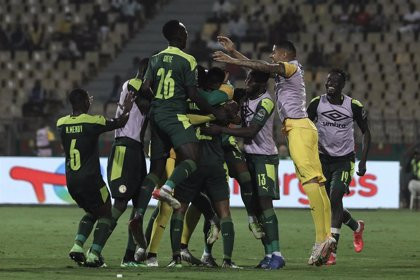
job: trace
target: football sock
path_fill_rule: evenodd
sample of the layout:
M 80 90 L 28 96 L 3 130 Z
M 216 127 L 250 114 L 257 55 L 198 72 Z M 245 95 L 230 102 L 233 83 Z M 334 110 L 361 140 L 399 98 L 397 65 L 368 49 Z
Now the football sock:
M 151 173 L 149 173 L 145 178 L 140 189 L 140 190 L 139 194 L 137 198 L 137 202 L 135 206 L 136 213 L 139 215 L 144 215 L 151 198 L 151 195 L 155 187 L 158 186 L 159 180 L 159 179 L 155 174 Z
M 129 228 L 128 233 L 128 237 L 126 249 L 126 256 L 128 251 L 128 255 L 130 255 L 132 251 L 133 252 L 136 250 L 136 244 L 135 244 L 131 230 Z M 130 220 L 134 217 L 135 213 L 134 207 L 130 215 Z M 133 257 L 134 257 L 134 253 L 133 253 Z
M 249 172 L 243 172 L 241 173 L 240 173 L 237 179 L 240 185 L 241 197 L 246 209 L 248 216 L 254 216 L 255 214 L 254 204 L 253 197 L 253 188 L 251 178 L 251 176 Z
M 337 244 L 338 244 L 339 239 L 340 235 L 340 228 L 331 228 L 332 237 L 336 240 Z
M 259 218 L 259 222 L 260 222 L 264 230 L 265 234 L 263 238 L 261 238 L 261 241 L 263 245 L 264 249 L 265 256 L 266 255 L 270 257 L 273 251 L 271 246 L 271 242 L 269 240 L 268 235 L 266 231 L 266 228 L 264 227 L 265 223 L 265 219 L 264 215 L 261 215 Z
M 158 207 L 158 214 L 155 220 L 154 221 L 151 235 L 149 248 L 149 252 L 153 253 L 157 253 L 164 232 L 167 224 L 172 214 L 173 210 L 171 206 L 165 202 L 159 202 Z
M 354 219 L 352 217 L 350 213 L 347 209 L 343 209 L 343 223 L 347 225 L 349 227 L 354 231 L 357 231 L 359 227 L 359 223 Z
M 211 224 L 209 220 L 205 220 L 203 226 L 203 230 L 204 242 L 205 246 L 204 248 L 204 252 L 203 254 L 207 255 L 211 255 L 212 254 L 212 250 L 214 242 L 212 245 L 207 244 L 207 234 L 211 227 Z
M 95 255 L 100 255 L 101 252 L 109 236 L 109 232 L 112 221 L 108 218 L 99 218 L 95 229 L 93 242 L 92 247 L 91 246 L 93 252 L 97 254 Z
M 159 204 L 154 210 L 150 218 L 146 228 L 145 235 L 147 243 L 148 244 L 150 244 L 151 234 L 152 236 L 153 225 L 158 215 L 159 211 Z M 160 201 L 157 203 L 160 204 Z
M 175 186 L 182 182 L 192 174 L 197 168 L 196 162 L 190 159 L 189 159 L 182 161 L 176 166 L 171 175 L 165 183 L 165 185 L 161 188 L 165 188 L 165 189 L 170 191 L 170 190 L 175 188 Z
M 328 197 L 325 186 L 320 186 L 319 189 L 322 199 L 323 203 L 324 213 L 324 220 L 325 228 L 324 239 L 325 239 L 330 236 L 331 236 L 331 203 Z
M 189 244 L 190 239 L 198 223 L 201 216 L 200 212 L 194 205 L 190 205 L 185 215 L 184 220 L 184 226 L 183 226 L 181 242 L 183 244 Z
M 84 244 L 91 232 L 92 232 L 94 224 L 95 224 L 96 220 L 91 214 L 86 213 L 82 218 L 79 223 L 79 225 L 77 233 L 75 239 L 75 244 L 81 247 L 83 247 Z
M 231 259 L 233 250 L 235 235 L 233 223 L 231 217 L 225 217 L 227 218 L 223 218 L 220 220 L 221 226 L 221 230 L 223 241 L 223 249 L 224 259 Z
M 309 200 L 311 213 L 315 227 L 316 237 L 316 243 L 322 243 L 325 239 L 325 235 L 326 227 L 325 229 L 324 206 L 324 202 L 319 189 L 320 187 L 318 183 L 308 183 L 303 186 L 304 190 Z
M 263 226 L 265 234 L 266 232 L 267 237 L 267 241 L 269 245 L 272 252 L 279 252 L 280 250 L 279 240 L 278 223 L 277 217 L 273 208 L 271 208 L 263 211 L 264 221 Z
M 173 255 L 179 255 L 180 253 L 180 246 L 182 233 L 183 225 L 183 215 L 180 213 L 173 213 L 172 216 L 171 220 L 170 233 L 172 252 Z

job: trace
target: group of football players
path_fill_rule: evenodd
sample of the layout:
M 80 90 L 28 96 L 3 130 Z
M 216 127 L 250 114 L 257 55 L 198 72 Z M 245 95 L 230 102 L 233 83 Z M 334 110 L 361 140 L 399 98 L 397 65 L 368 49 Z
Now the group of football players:
M 71 115 L 60 118 L 57 123 L 66 158 L 66 173 L 68 192 L 85 213 L 80 221 L 74 244 L 68 256 L 80 265 L 98 267 L 105 265 L 101 252 L 129 201 L 133 203 L 126 251 L 121 263 L 122 267 L 158 266 L 157 255 L 159 244 L 166 225 L 170 221 L 172 260 L 167 267 L 182 267 L 182 261 L 210 267 L 218 266 L 212 255 L 212 247 L 220 234 L 223 242 L 223 268 L 241 268 L 231 260 L 234 249 L 235 233 L 230 211 L 228 176 L 236 179 L 240 186 L 242 200 L 246 209 L 249 230 L 256 239 L 260 239 L 264 249 L 261 260 L 256 267 L 263 269 L 280 269 L 286 265 L 280 249 L 278 221 L 272 201 L 280 198 L 278 176 L 279 157 L 273 134 L 276 109 L 297 175 L 309 200 L 315 229 L 315 242 L 307 264 L 320 266 L 335 264 L 341 225 L 347 224 L 354 233 L 354 246 L 357 253 L 363 249 L 364 222 L 355 220 L 343 206 L 342 198 L 348 192 L 355 165 L 354 121 L 363 132 L 363 147 L 357 175 L 364 176 L 370 141 L 370 134 L 366 112 L 359 101 L 342 93 L 347 78 L 343 70 L 333 69 L 328 74 L 324 94 L 313 99 L 307 109 L 303 67 L 297 62 L 295 46 L 289 41 L 279 41 L 273 47 L 271 62 L 249 59 L 237 50 L 229 38 L 221 36 L 217 38 L 225 51 L 216 51 L 212 58 L 218 62 L 237 65 L 249 69 L 244 88 L 234 88 L 229 82 L 229 73 L 218 67 L 205 69 L 197 64 L 194 57 L 184 52 L 188 38 L 185 26 L 177 20 L 169 20 L 162 28 L 163 35 L 168 42 L 168 47 L 150 58 L 141 61 L 137 75 L 123 84 L 116 116 L 113 120 L 87 114 L 92 100 L 85 89 L 75 89 L 68 95 L 73 111 Z M 101 133 L 115 129 L 115 138 L 108 162 L 107 173 L 111 196 L 102 177 L 99 163 L 98 138 Z M 188 249 L 189 241 L 202 213 L 204 217 L 204 251 L 201 259 L 195 258 Z M 150 170 L 146 170 L 143 140 L 147 125 L 151 129 Z M 160 201 L 144 231 L 143 226 L 144 216 L 152 196 Z M 93 242 L 86 255 L 83 246 L 95 226 Z M 271 94 L 267 84 L 270 77 L 275 79 L 275 93 Z M 239 148 L 236 138 L 243 138 L 243 148 Z

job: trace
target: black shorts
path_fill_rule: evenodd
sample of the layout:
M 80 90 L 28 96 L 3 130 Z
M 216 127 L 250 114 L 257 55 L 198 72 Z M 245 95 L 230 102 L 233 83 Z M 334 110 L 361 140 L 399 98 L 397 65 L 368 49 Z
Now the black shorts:
M 126 137 L 122 137 L 116 139 L 112 147 L 112 150 L 108 160 L 107 173 L 108 181 L 113 199 L 114 198 L 119 198 L 130 199 L 134 198 L 138 195 L 142 181 L 146 175 L 146 166 L 145 157 L 142 144 L 136 141 Z
M 325 156 L 320 153 L 320 158 L 324 175 L 326 179 L 325 183 L 327 194 L 330 196 L 332 189 L 337 189 L 345 194 L 349 193 L 349 186 L 351 181 L 354 174 L 355 164 L 354 160 L 350 157 L 347 158 L 343 157 L 335 159 L 331 157 Z
M 103 206 L 110 198 L 109 192 L 105 184 L 99 189 L 88 189 L 88 188 L 82 192 L 76 193 L 72 193 L 69 189 L 69 192 L 71 196 L 75 201 L 79 207 L 84 209 L 86 212 L 91 213 L 96 209 L 97 209 Z
M 185 181 L 175 187 L 174 195 L 180 202 L 187 203 L 191 202 L 200 192 L 204 192 L 208 195 L 212 202 L 216 202 L 226 200 L 228 200 L 230 196 L 230 192 L 229 187 L 226 176 L 225 170 L 222 162 L 209 165 L 200 165 L 196 171 Z

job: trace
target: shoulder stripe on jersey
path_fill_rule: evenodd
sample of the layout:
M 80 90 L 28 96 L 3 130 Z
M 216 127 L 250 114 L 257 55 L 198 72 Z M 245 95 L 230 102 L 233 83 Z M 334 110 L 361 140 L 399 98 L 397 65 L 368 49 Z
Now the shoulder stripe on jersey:
M 57 122 L 57 126 L 72 124 L 79 124 L 84 123 L 93 124 L 106 125 L 106 120 L 103 116 L 97 115 L 82 114 L 78 116 L 70 116 L 70 115 L 60 118 Z
M 352 104 L 354 104 L 360 107 L 363 107 L 362 103 L 359 101 L 355 99 L 352 99 L 351 103 L 352 101 Z
M 164 53 L 174 54 L 182 57 L 188 61 L 192 70 L 194 70 L 196 68 L 197 64 L 196 59 L 192 56 L 184 52 L 178 48 L 169 46 L 168 48 L 160 52 L 159 54 Z
M 284 66 L 285 70 L 285 74 L 286 78 L 289 78 L 295 74 L 298 69 L 298 68 L 295 64 L 284 62 L 282 62 Z
M 316 96 L 318 97 L 314 97 L 310 102 L 311 103 L 315 101 L 320 99 L 320 96 Z
M 264 98 L 263 100 L 262 98 L 261 104 L 264 109 L 269 113 L 271 113 L 274 107 L 274 104 L 272 100 L 268 98 Z
M 226 84 L 222 84 L 219 89 L 221 91 L 222 91 L 228 95 L 228 99 L 231 100 L 233 99 L 234 91 L 234 89 L 232 85 Z
M 139 90 L 142 84 L 142 80 L 137 78 L 133 78 L 135 79 L 130 79 L 128 84 L 132 86 L 137 91 Z

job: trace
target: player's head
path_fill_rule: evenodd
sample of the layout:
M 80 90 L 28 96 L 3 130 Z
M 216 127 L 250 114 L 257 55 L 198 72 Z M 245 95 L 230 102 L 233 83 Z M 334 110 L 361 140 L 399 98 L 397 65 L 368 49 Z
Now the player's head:
M 144 76 L 147 69 L 148 64 L 149 62 L 149 58 L 145 58 L 139 61 L 141 62 L 138 63 L 137 76 L 138 78 L 143 79 Z
M 337 69 L 333 69 L 328 73 L 326 84 L 325 83 L 326 91 L 327 95 L 331 96 L 335 96 L 336 95 L 341 94 L 343 88 L 344 88 L 346 80 L 346 75 L 343 70 Z
M 218 67 L 213 67 L 207 72 L 206 79 L 206 88 L 212 90 L 219 89 L 222 84 L 223 84 L 225 77 L 225 71 Z
M 269 80 L 270 76 L 269 74 L 264 72 L 253 70 L 249 72 L 247 77 L 245 81 L 246 87 L 246 92 L 248 96 L 251 96 L 260 94 L 266 91 L 267 85 L 268 80 Z
M 296 49 L 293 43 L 289 41 L 285 40 L 281 41 L 280 41 L 275 44 L 274 44 L 272 52 L 270 56 L 274 63 L 284 62 L 288 62 L 292 60 L 296 59 Z
M 199 65 L 197 65 L 197 77 L 198 87 L 201 88 L 205 88 L 206 83 L 206 79 L 207 71 L 203 66 Z
M 162 31 L 163 35 L 166 39 L 170 45 L 173 45 L 180 48 L 180 49 L 184 49 L 186 46 L 187 39 L 188 35 L 187 31 L 185 27 L 180 21 L 176 20 L 171 20 L 167 22 L 163 25 Z
M 76 88 L 71 91 L 69 95 L 69 101 L 72 107 L 74 113 L 76 111 L 83 113 L 87 113 L 89 109 L 91 104 L 91 97 L 89 97 L 89 95 L 87 91 L 81 88 Z

